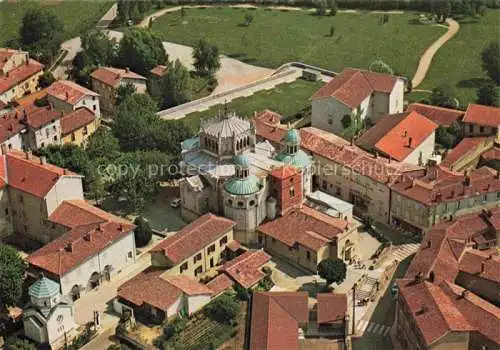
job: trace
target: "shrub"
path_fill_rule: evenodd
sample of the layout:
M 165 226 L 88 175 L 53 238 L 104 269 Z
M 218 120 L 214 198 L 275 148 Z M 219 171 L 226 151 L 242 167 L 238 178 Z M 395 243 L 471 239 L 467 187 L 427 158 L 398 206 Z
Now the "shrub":
M 240 310 L 239 305 L 230 294 L 225 293 L 209 303 L 204 309 L 204 314 L 208 317 L 215 321 L 222 323 L 230 324 L 238 315 Z

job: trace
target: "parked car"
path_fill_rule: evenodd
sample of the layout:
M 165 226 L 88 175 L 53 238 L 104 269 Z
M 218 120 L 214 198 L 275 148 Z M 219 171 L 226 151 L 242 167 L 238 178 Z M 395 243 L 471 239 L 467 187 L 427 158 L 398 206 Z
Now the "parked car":
M 173 208 L 178 208 L 180 207 L 181 199 L 179 198 L 175 198 L 175 199 L 171 201 L 170 206 Z

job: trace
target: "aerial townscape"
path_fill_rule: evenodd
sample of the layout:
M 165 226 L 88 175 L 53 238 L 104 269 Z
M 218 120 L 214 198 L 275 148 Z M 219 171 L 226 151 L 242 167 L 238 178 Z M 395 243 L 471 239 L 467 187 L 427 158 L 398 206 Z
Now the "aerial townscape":
M 500 350 L 500 0 L 95 0 L 0 0 L 0 350 Z

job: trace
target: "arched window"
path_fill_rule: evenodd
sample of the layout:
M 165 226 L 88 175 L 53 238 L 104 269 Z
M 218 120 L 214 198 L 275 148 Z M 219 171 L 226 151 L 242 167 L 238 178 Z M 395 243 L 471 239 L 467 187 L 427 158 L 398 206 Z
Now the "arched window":
M 242 201 L 238 201 L 238 207 L 243 207 L 244 206 L 244 202 Z

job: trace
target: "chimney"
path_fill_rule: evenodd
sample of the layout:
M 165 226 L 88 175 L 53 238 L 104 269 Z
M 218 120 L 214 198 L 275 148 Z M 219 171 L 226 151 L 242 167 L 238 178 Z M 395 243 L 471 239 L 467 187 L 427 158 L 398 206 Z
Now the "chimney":
M 125 69 L 126 74 L 127 73 L 129 73 L 129 69 L 127 66 Z
M 408 142 L 408 147 L 411 148 L 412 146 L 412 137 L 409 137 Z
M 464 181 L 464 185 L 466 186 L 470 186 L 470 176 L 468 175 L 466 175 Z
M 65 250 L 69 252 L 72 252 L 73 250 L 73 246 L 72 242 L 67 242 L 65 246 Z
M 485 271 L 485 263 L 483 260 L 481 263 L 481 269 L 480 273 L 484 273 Z
M 45 156 L 40 156 L 40 163 L 41 165 L 45 165 L 47 163 L 46 158 Z
M 83 238 L 85 238 L 83 239 L 90 242 L 91 240 L 91 235 L 90 233 L 86 233 Z
M 118 230 L 121 232 L 125 231 L 124 230 L 123 224 L 120 223 Z
M 403 133 L 403 137 L 407 137 L 407 130 L 405 129 Z

